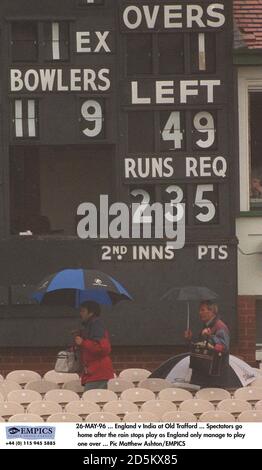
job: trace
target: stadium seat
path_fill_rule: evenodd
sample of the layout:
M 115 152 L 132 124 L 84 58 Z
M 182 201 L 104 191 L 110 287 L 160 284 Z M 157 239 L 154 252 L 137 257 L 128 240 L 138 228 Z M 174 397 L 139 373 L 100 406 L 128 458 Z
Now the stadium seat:
M 138 383 L 138 387 L 150 390 L 157 394 L 162 390 L 166 389 L 171 387 L 171 383 L 164 379 L 160 378 L 148 378 L 143 380 Z
M 182 422 L 184 423 L 189 422 L 195 422 L 197 421 L 197 417 L 192 413 L 188 411 L 170 411 L 172 412 L 168 412 L 163 415 L 161 421 L 164 422 Z
M 16 414 L 12 416 L 7 420 L 10 422 L 18 422 L 16 423 L 25 422 L 29 423 L 32 422 L 42 422 L 44 421 L 42 417 L 36 414 L 28 413 L 19 413 L 21 414 Z
M 137 384 L 141 381 L 149 377 L 150 374 L 151 376 L 151 372 L 149 370 L 140 368 L 129 368 L 120 372 L 119 377 L 128 381 L 130 381 L 135 384 Z
M 9 392 L 13 390 L 17 390 L 21 389 L 21 387 L 18 383 L 8 380 L 4 380 L 4 381 L 0 383 L 0 392 L 6 400 L 6 398 Z
M 151 390 L 140 388 L 131 388 L 121 393 L 121 399 L 125 401 L 130 401 L 139 405 L 147 401 L 156 399 L 155 398 L 155 394 Z
M 117 400 L 117 396 L 113 391 L 106 389 L 92 389 L 94 390 L 89 390 L 83 393 L 82 399 L 88 401 L 96 403 L 102 406 L 107 402 Z
M 15 370 L 13 371 L 8 373 L 6 377 L 7 380 L 10 380 L 19 384 L 22 386 L 26 385 L 29 382 L 35 380 L 40 380 L 41 378 L 40 374 L 34 371 L 28 370 Z
M 113 413 L 105 412 L 94 412 L 96 413 L 92 413 L 86 417 L 85 421 L 88 422 L 119 422 L 121 421 L 119 416 Z
M 180 411 L 188 411 L 196 415 L 197 417 L 204 412 L 214 410 L 214 405 L 207 400 L 199 399 L 188 399 L 190 400 L 186 400 L 180 404 L 180 408 L 179 406 Z
M 44 379 L 48 381 L 53 382 L 62 387 L 63 384 L 70 381 L 75 380 L 79 380 L 79 378 L 78 374 L 74 373 L 63 373 L 57 372 L 54 370 L 50 370 L 44 374 Z
M 80 399 L 77 393 L 70 390 L 56 389 L 58 390 L 52 390 L 48 391 L 45 395 L 44 400 L 51 401 L 58 403 L 62 406 L 64 406 L 68 403 L 72 401 L 75 401 Z
M 77 415 L 84 419 L 86 418 L 86 416 L 94 412 L 98 412 L 100 411 L 100 407 L 97 403 L 81 400 L 77 400 L 79 401 L 73 401 L 68 403 L 65 407 L 65 411 L 68 413 L 72 413 Z
M 32 381 L 27 383 L 25 387 L 26 390 L 33 390 L 39 392 L 43 397 L 48 391 L 52 390 L 57 389 L 57 384 L 56 384 L 53 382 L 48 381 L 44 379 L 40 379 L 42 380 Z
M 234 416 L 230 413 L 225 411 L 216 410 L 214 411 L 207 411 L 200 415 L 199 420 L 201 422 L 235 422 L 235 420 Z
M 148 412 L 143 412 L 137 411 L 139 412 L 130 412 L 125 415 L 123 419 L 124 422 L 158 422 L 159 420 L 157 416 L 152 413 Z
M 258 401 L 262 400 L 262 387 L 249 386 L 247 387 L 240 388 L 236 390 L 234 395 L 236 399 L 240 399 L 245 400 L 251 403 L 251 404 L 255 404 Z
M 210 402 L 215 404 L 225 399 L 229 399 L 231 398 L 231 394 L 226 390 L 221 388 L 203 388 L 196 392 L 196 393 L 195 397 L 198 399 L 202 399 L 210 401 Z
M 257 402 L 256 402 L 255 406 L 255 410 L 262 410 L 262 400 L 261 400 Z
M 0 402 L 0 416 L 6 419 L 7 419 L 13 415 L 18 414 L 23 414 L 24 412 L 24 407 L 21 405 L 17 403 L 9 402 Z
M 81 384 L 81 383 L 80 379 L 76 380 L 72 380 L 64 383 L 62 387 L 62 389 L 74 391 L 75 392 L 81 396 L 84 392 L 84 388 Z
M 262 410 L 246 410 L 248 411 L 243 411 L 238 417 L 237 421 L 242 422 L 262 422 Z
M 175 404 L 170 401 L 157 399 L 159 400 L 151 400 L 144 403 L 141 408 L 141 412 L 149 412 L 157 416 L 158 420 L 161 420 L 162 416 L 166 413 L 170 411 L 177 411 L 177 408 Z
M 116 414 L 122 418 L 123 418 L 126 413 L 131 412 L 138 411 L 138 406 L 134 403 L 129 401 L 125 401 L 120 399 L 120 400 L 111 401 L 105 404 L 103 408 L 104 413 L 105 412 L 110 412 Z
M 27 412 L 39 415 L 45 419 L 49 416 L 56 413 L 61 413 L 62 409 L 61 405 L 53 401 L 41 400 L 43 401 L 37 401 L 30 403 L 27 409 Z
M 23 390 L 15 390 L 8 393 L 7 397 L 7 401 L 9 401 L 21 404 L 22 406 L 27 407 L 31 402 L 41 400 L 42 396 L 41 398 L 41 394 L 35 391 L 22 389 Z
M 178 405 L 182 402 L 186 400 L 191 399 L 193 398 L 191 393 L 188 391 L 181 388 L 166 388 L 168 389 L 161 390 L 159 393 L 159 399 L 164 400 L 172 401 L 174 403 Z
M 230 413 L 235 417 L 239 415 L 242 411 L 249 410 L 251 409 L 251 404 L 248 402 L 244 400 L 236 399 L 225 399 L 218 403 L 217 408 L 217 409 L 221 411 L 225 411 Z
M 134 383 L 130 381 L 124 380 L 126 379 L 117 378 L 113 378 L 108 381 L 108 389 L 114 392 L 119 396 L 124 391 L 130 388 L 132 388 L 134 387 Z
M 58 413 L 50 415 L 47 419 L 47 422 L 80 422 L 82 421 L 81 417 L 75 414 L 69 413 Z

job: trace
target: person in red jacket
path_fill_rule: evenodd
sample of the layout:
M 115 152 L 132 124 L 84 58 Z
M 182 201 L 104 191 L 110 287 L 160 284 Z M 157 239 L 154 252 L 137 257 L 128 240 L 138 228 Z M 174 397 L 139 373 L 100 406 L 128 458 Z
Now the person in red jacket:
M 110 356 L 111 350 L 111 346 L 108 333 L 100 318 L 100 306 L 96 302 L 90 301 L 86 301 L 80 305 L 80 314 L 82 321 L 83 328 L 74 338 L 76 344 L 80 349 L 81 362 L 83 367 L 83 371 L 81 375 L 81 381 L 85 388 L 85 390 L 98 389 L 106 389 L 107 387 L 108 380 L 114 377 L 113 365 Z

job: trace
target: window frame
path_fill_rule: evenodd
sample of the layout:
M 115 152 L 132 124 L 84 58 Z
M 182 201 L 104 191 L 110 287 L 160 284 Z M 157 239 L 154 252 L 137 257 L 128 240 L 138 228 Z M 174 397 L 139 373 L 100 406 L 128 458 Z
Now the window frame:
M 250 107 L 249 106 L 249 93 L 254 92 L 262 92 L 262 66 L 258 67 L 247 67 L 239 69 L 238 74 L 238 98 L 239 106 L 238 110 L 239 120 L 239 189 L 240 213 L 247 212 L 251 215 L 257 215 L 258 211 L 262 217 L 262 210 L 255 211 L 251 211 L 250 206 L 250 160 L 251 154 L 249 116 Z

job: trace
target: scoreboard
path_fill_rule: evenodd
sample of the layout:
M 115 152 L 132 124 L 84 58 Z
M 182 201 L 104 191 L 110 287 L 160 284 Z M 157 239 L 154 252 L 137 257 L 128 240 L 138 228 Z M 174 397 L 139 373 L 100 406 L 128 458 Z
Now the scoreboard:
M 2 172 L 11 171 L 11 187 L 3 187 L 1 228 L 11 253 L 15 242 L 23 273 L 19 278 L 12 270 L 2 274 L 2 284 L 32 284 L 47 273 L 69 266 L 95 267 L 115 275 L 134 294 L 134 302 L 117 304 L 109 322 L 114 342 L 120 344 L 180 344 L 185 325 L 184 306 L 180 302 L 162 303 L 161 296 L 173 286 L 205 285 L 218 293 L 222 316 L 231 327 L 233 335 L 236 323 L 236 300 L 237 290 L 236 243 L 234 222 L 237 173 L 236 158 L 235 92 L 232 59 L 233 25 L 231 0 L 181 0 L 177 1 L 75 0 L 17 1 L 15 8 L 6 0 L 0 6 L 3 33 L 2 54 L 3 149 Z M 19 210 L 34 217 L 44 212 L 58 230 L 40 235 L 32 230 L 32 236 L 22 240 L 21 233 L 28 226 L 11 221 L 19 219 Z M 32 251 L 39 256 L 38 270 L 26 262 L 25 253 L 30 253 L 30 242 Z M 153 205 L 160 212 L 148 215 L 146 209 Z M 163 228 L 174 221 L 171 237 Z M 74 213 L 67 222 L 71 208 L 70 196 L 74 198 Z M 192 325 L 197 325 L 197 313 L 193 313 Z

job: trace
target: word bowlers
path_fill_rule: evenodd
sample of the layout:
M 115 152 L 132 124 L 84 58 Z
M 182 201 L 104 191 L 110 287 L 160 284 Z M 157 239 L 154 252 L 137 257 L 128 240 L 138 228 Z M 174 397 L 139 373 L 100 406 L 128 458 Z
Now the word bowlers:
M 42 68 L 38 70 L 34 69 L 30 69 L 25 72 L 19 69 L 10 69 L 10 92 L 27 91 L 59 91 L 63 92 L 68 91 L 105 91 L 109 90 L 111 85 L 110 78 L 110 70 L 106 68 L 98 69 L 100 70 L 86 69 L 72 69 L 68 70 L 60 69 L 46 69 Z

